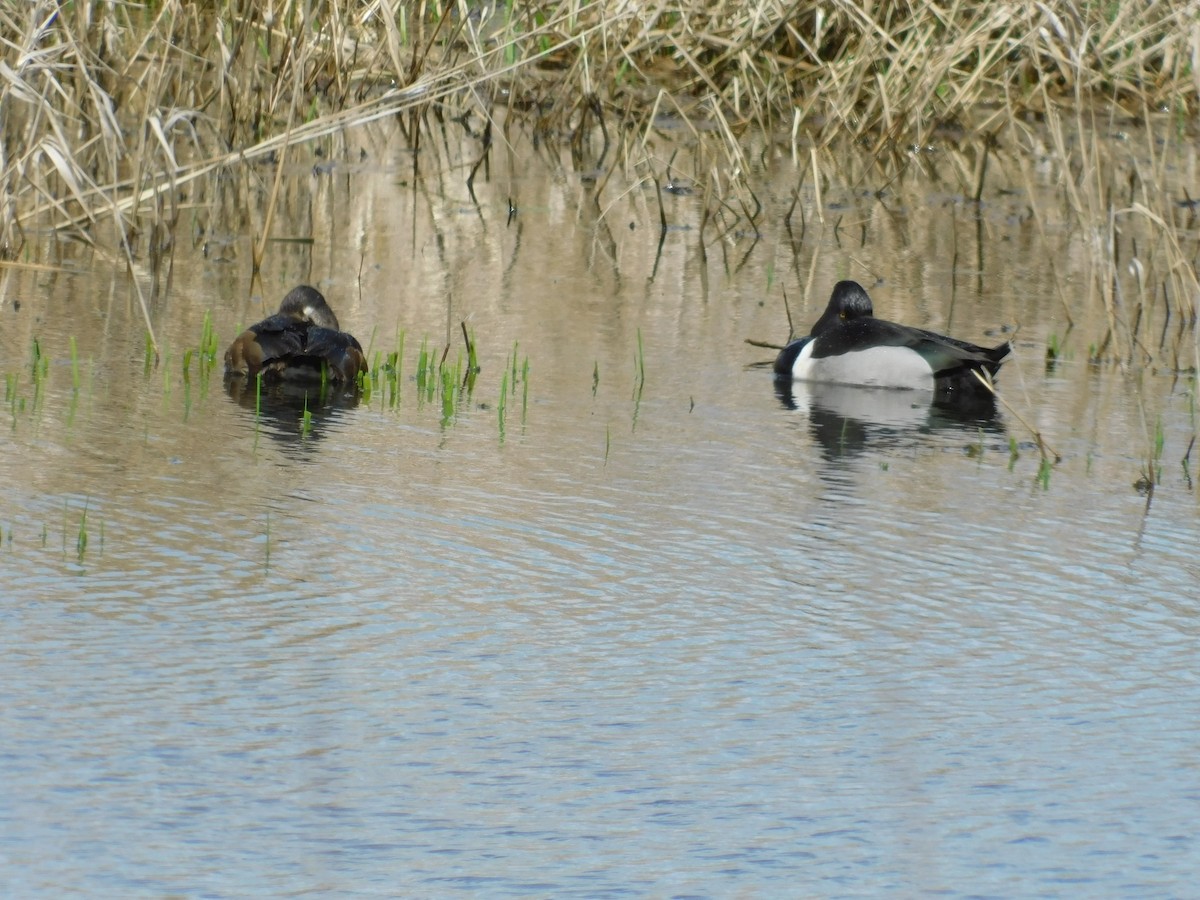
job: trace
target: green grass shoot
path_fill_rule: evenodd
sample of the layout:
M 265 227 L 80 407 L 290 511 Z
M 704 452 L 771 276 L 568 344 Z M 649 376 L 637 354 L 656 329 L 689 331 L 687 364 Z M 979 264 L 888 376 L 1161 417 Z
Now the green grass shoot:
M 416 381 L 418 398 L 419 402 L 424 399 L 426 391 L 426 383 L 430 376 L 430 367 L 431 363 L 430 354 L 427 337 L 423 337 L 418 356 L 416 372 Z
M 76 340 L 74 336 L 70 336 L 69 341 L 69 346 L 72 371 L 72 381 L 73 391 L 78 392 L 81 383 Z
M 509 377 L 509 371 L 507 367 L 502 375 L 497 410 L 499 433 L 501 442 L 504 441 L 506 430 L 506 417 Z
M 522 426 L 526 424 L 528 402 L 529 382 L 529 375 L 530 367 L 528 357 L 524 357 L 521 373 L 522 383 L 522 396 L 521 419 Z
M 145 333 L 144 358 L 144 377 L 150 374 L 156 356 L 155 343 L 151 332 L 147 330 Z
M 396 346 L 394 353 L 392 376 L 391 380 L 392 394 L 394 399 L 393 406 L 400 404 L 402 397 L 402 368 L 406 335 L 405 331 L 397 327 Z
M 388 355 L 383 365 L 385 380 L 388 390 L 388 405 L 393 408 L 398 405 L 400 396 L 400 384 L 399 371 L 400 361 L 396 351 L 392 351 Z
M 1062 353 L 1062 349 L 1058 335 L 1055 333 L 1051 333 L 1048 339 L 1046 353 L 1046 360 L 1048 367 L 1060 359 Z
M 458 386 L 458 373 L 460 364 L 452 368 L 446 365 L 442 366 L 441 375 L 442 425 L 444 427 L 452 423 L 455 417 Z
M 302 413 L 300 423 L 300 431 L 301 435 L 306 437 L 311 433 L 312 427 L 312 416 L 311 412 L 308 408 L 307 401 L 308 397 L 306 393 L 304 400 Z
M 88 505 L 91 500 L 85 500 L 78 529 L 76 545 L 77 555 L 80 560 L 84 557 L 88 543 L 87 521 Z
M 219 344 L 213 325 L 212 312 L 206 310 L 203 322 L 199 348 L 199 371 L 202 377 L 207 375 L 216 364 Z
M 1052 460 L 1046 456 L 1042 456 L 1040 461 L 1036 480 L 1043 490 L 1048 490 L 1049 486 L 1050 476 L 1053 465 Z

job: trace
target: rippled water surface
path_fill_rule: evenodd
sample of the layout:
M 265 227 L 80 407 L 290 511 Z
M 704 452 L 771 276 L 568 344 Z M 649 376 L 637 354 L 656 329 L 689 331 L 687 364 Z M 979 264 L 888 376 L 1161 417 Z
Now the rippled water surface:
M 6 896 L 287 896 L 298 892 L 404 896 L 1188 896 L 1200 873 L 1194 380 L 1087 364 L 1087 341 L 1098 339 L 1085 309 L 1061 363 L 1048 370 L 1043 354 L 1049 335 L 1065 332 L 1044 258 L 1071 286 L 1071 246 L 1045 248 L 999 187 L 978 211 L 917 181 L 891 201 L 828 182 L 820 207 L 810 188 L 798 188 L 808 214 L 804 241 L 781 227 L 799 171 L 784 154 L 760 173 L 767 190 L 760 234 L 700 235 L 697 195 L 665 194 L 670 230 L 660 256 L 653 188 L 608 187 L 597 208 L 585 178 L 543 160 L 517 160 L 476 183 L 477 207 L 451 161 L 432 159 L 419 191 L 409 155 L 375 134 L 365 164 L 294 176 L 261 288 L 248 289 L 249 237 L 211 242 L 217 226 L 202 216 L 150 308 L 164 358 L 147 373 L 142 324 L 125 271 L 69 246 L 58 270 L 7 269 L 0 303 L 0 368 L 10 374 L 0 464 L 0 883 Z M 997 343 L 1000 327 L 1018 324 L 1017 357 L 1001 377 L 1012 409 L 981 417 L 944 412 L 907 393 L 800 387 L 780 394 L 748 339 L 787 337 L 783 292 L 802 331 L 822 309 L 833 282 L 851 276 L 870 286 L 880 315 Z M 223 344 L 293 285 L 320 283 L 344 324 L 373 350 L 394 351 L 404 331 L 398 396 L 382 382 L 370 396 L 298 408 L 269 396 L 260 412 L 189 361 L 207 311 Z M 466 321 L 481 355 L 477 382 L 449 417 L 414 377 L 422 339 L 452 362 Z M 1063 461 L 1039 478 L 1038 452 L 1019 416 L 1043 431 Z M 1163 476 L 1153 493 L 1137 487 L 1161 422 Z M 44 378 L 33 377 L 33 344 L 49 359 Z M 358 146 L 334 145 L 332 158 L 361 160 Z M 70 339 L 76 339 L 80 386 L 73 385 Z

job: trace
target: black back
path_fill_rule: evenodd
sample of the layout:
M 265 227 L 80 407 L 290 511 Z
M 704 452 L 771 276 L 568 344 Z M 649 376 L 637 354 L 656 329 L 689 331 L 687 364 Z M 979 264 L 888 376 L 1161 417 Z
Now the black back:
M 777 377 L 790 378 L 796 358 L 810 341 L 816 341 L 812 351 L 812 359 L 827 358 L 874 347 L 906 347 L 918 353 L 930 365 L 938 391 L 987 391 L 972 372 L 979 371 L 994 377 L 1011 350 L 1011 342 L 1006 342 L 993 348 L 987 348 L 929 331 L 875 318 L 869 294 L 856 282 L 845 280 L 836 284 L 826 309 L 814 325 L 810 336 L 789 343 L 778 356 L 774 365 Z

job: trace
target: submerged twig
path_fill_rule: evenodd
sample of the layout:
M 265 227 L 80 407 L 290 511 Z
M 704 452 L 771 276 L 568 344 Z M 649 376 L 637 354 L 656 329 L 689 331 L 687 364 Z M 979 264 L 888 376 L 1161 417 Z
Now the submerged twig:
M 783 350 L 785 346 L 771 342 L 756 340 L 757 339 L 746 338 L 743 342 L 751 346 L 779 351 Z
M 977 370 L 972 370 L 973 376 L 1006 408 L 1033 436 L 1043 460 L 1051 459 L 1055 464 L 1061 461 L 1061 457 L 1045 440 L 1040 431 L 1029 424 L 995 388 L 993 380 L 988 373 Z

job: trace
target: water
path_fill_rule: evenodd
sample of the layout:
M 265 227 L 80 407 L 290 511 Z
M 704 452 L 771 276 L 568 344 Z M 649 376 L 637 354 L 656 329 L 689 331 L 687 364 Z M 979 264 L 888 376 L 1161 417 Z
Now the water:
M 644 188 L 606 197 L 601 224 L 571 170 L 515 162 L 481 186 L 478 210 L 448 166 L 419 193 L 398 178 L 411 162 L 376 135 L 370 166 L 340 180 L 296 172 L 281 231 L 314 239 L 269 250 L 263 298 L 247 295 L 246 252 L 223 263 L 181 244 L 168 291 L 151 306 L 165 361 L 145 375 L 139 310 L 122 268 L 69 246 L 60 273 L 5 270 L 1 367 L 16 377 L 2 442 L 0 736 L 0 882 L 6 895 L 234 896 L 321 893 L 417 896 L 1187 896 L 1200 870 L 1196 647 L 1197 511 L 1190 379 L 1087 364 L 1088 309 L 1078 309 L 1066 359 L 1048 372 L 1041 361 L 1048 334 L 1065 330 L 1030 223 L 1005 215 L 1003 194 L 981 213 L 995 233 L 978 247 L 979 277 L 955 274 L 936 245 L 975 239 L 966 210 L 909 203 L 899 219 L 848 189 L 838 198 L 868 240 L 845 247 L 851 224 L 815 226 L 795 250 L 771 205 L 760 236 L 699 237 L 697 196 L 667 196 L 675 222 L 657 262 L 656 202 Z M 1042 483 L 1032 435 L 1009 410 L 983 419 L 945 415 L 908 395 L 806 388 L 780 397 L 749 338 L 785 339 L 784 289 L 799 325 L 814 321 L 837 277 L 863 277 L 863 265 L 885 276 L 872 290 L 880 314 L 983 341 L 986 331 L 1019 321 L 1018 357 L 1001 375 L 1006 398 L 1064 457 Z M 321 281 L 344 326 L 386 352 L 406 330 L 399 402 L 380 389 L 362 403 L 314 404 L 312 432 L 301 434 L 297 409 L 270 405 L 264 415 L 181 363 L 209 309 L 224 343 L 299 281 Z M 457 355 L 465 318 L 482 356 L 476 389 L 447 424 L 411 380 L 421 336 Z M 1164 432 L 1163 479 L 1151 494 L 1137 488 L 1156 422 Z M 508 398 L 503 435 L 497 406 L 514 345 L 530 374 Z M 775 204 L 785 202 L 796 171 L 781 157 L 762 173 Z M 40 389 L 28 373 L 33 336 L 51 361 Z M 82 386 L 73 389 L 67 337 L 77 337 Z

